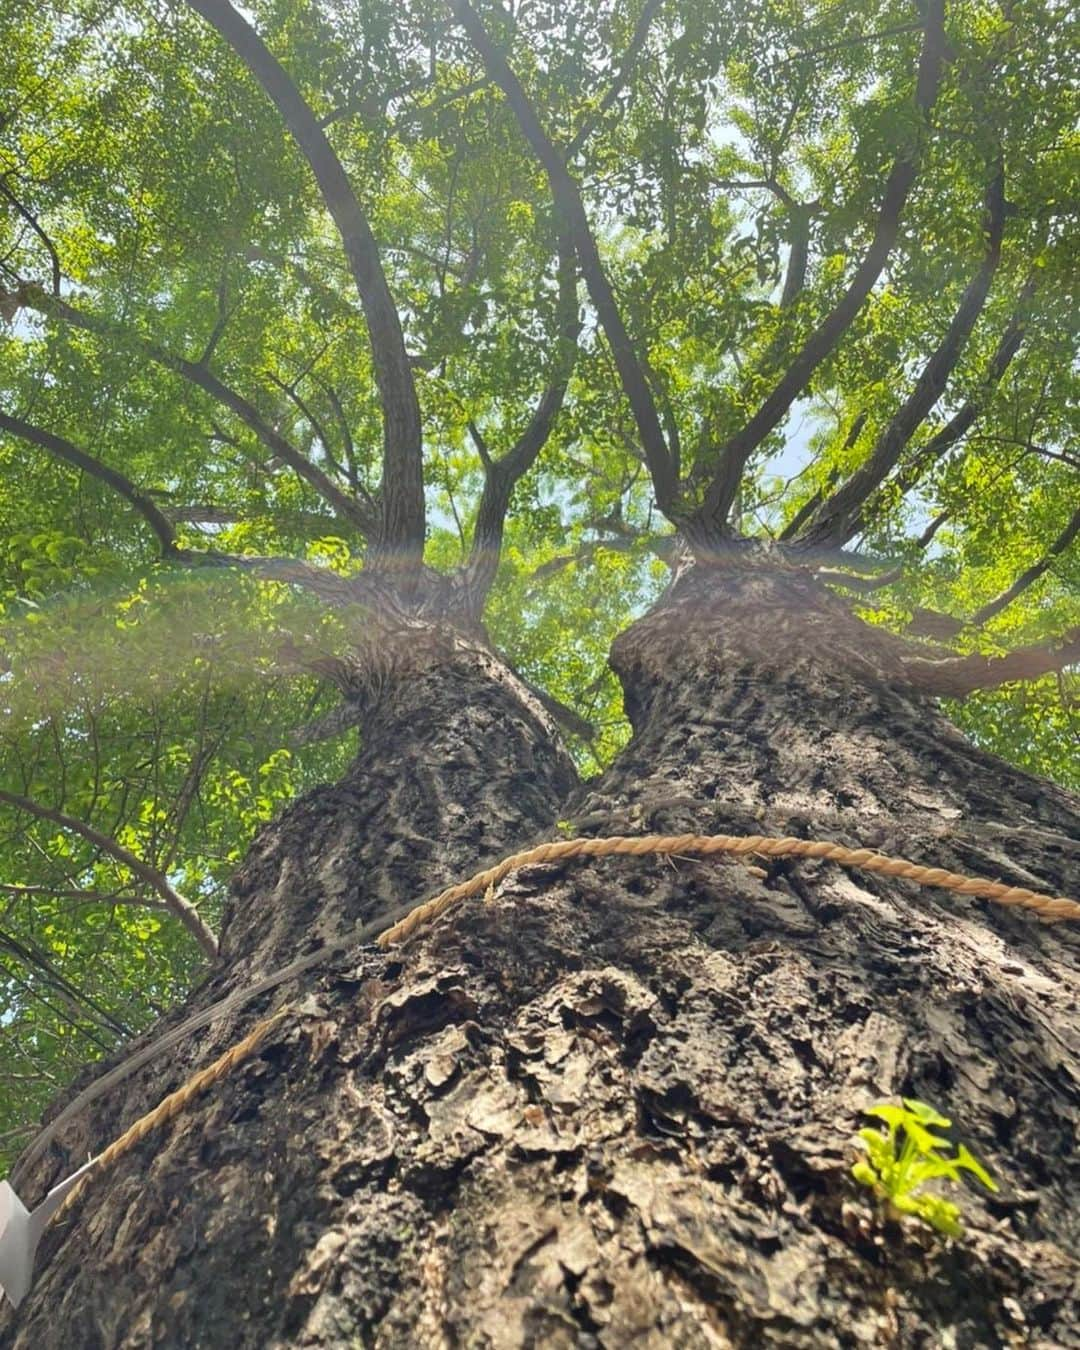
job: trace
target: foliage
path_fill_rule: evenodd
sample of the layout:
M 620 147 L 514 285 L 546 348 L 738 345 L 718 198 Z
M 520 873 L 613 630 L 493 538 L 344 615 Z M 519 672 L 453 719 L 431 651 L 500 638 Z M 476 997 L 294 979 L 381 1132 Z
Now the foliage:
M 962 1172 L 969 1172 L 987 1189 L 997 1192 L 997 1184 L 963 1144 L 956 1145 L 955 1155 L 947 1154 L 952 1142 L 931 1131 L 951 1128 L 951 1122 L 923 1102 L 904 1097 L 902 1106 L 884 1103 L 868 1108 L 865 1113 L 884 1122 L 882 1129 L 865 1128 L 858 1132 L 858 1140 L 868 1156 L 854 1165 L 851 1172 L 858 1181 L 882 1195 L 896 1211 L 918 1217 L 946 1236 L 957 1238 L 963 1235 L 960 1206 L 921 1187 L 935 1180 L 958 1183 Z
M 58 436 L 142 493 L 142 503 L 13 429 L 0 430 L 0 788 L 79 817 L 153 865 L 215 922 L 230 874 L 259 824 L 306 786 L 339 773 L 356 735 L 303 743 L 297 732 L 334 707 L 337 692 L 311 672 L 350 642 L 365 615 L 327 609 L 252 568 L 192 565 L 212 554 L 305 561 L 331 577 L 368 576 L 373 542 L 354 506 L 380 502 L 383 416 L 368 329 L 343 245 L 308 162 L 251 71 L 191 6 L 166 0 L 12 0 L 0 17 L 0 413 Z M 1080 564 L 1075 543 L 1054 551 L 1076 508 L 1078 150 L 1071 18 L 1055 0 L 949 0 L 942 91 L 928 121 L 912 103 L 926 7 L 886 0 L 685 4 L 616 0 L 477 4 L 547 132 L 565 155 L 692 508 L 738 432 L 855 277 L 873 239 L 890 162 L 914 154 L 920 168 L 880 275 L 789 411 L 749 452 L 729 521 L 732 536 L 774 542 L 866 461 L 948 327 L 987 250 L 987 182 L 1002 167 L 1008 208 L 989 294 L 935 401 L 864 508 L 845 550 L 869 559 L 880 585 L 846 591 L 871 621 L 903 634 L 926 609 L 954 620 L 950 649 L 992 653 L 1044 639 L 1080 621 Z M 319 120 L 369 222 L 400 321 L 422 415 L 427 568 L 452 578 L 471 557 L 489 458 L 512 451 L 546 393 L 565 376 L 565 395 L 537 460 L 514 486 L 484 620 L 493 642 L 522 673 L 592 724 L 572 748 L 585 774 L 607 763 L 629 735 L 606 650 L 666 584 L 674 524 L 659 511 L 634 417 L 593 299 L 577 276 L 578 339 L 568 377 L 560 300 L 561 221 L 546 177 L 507 100 L 448 8 L 434 0 L 255 0 L 243 10 Z M 202 969 L 190 938 L 121 865 L 56 825 L 5 810 L 0 845 L 0 1040 L 12 1069 L 0 1082 L 0 1131 L 19 1128 L 78 1065 L 153 1019 Z M 972 738 L 1043 775 L 1077 785 L 1076 676 L 977 693 L 953 712 Z M 1040 574 L 985 621 L 979 611 L 1042 562 Z M 1013 324 L 1023 339 L 999 373 L 993 362 Z M 964 434 L 943 447 L 942 435 L 968 407 L 976 411 Z M 154 507 L 176 534 L 172 552 L 155 539 Z

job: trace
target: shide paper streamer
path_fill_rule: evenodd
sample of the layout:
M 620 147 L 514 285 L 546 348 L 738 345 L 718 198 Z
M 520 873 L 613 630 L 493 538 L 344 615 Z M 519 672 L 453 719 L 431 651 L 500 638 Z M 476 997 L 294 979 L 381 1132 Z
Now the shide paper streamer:
M 95 1157 L 52 1189 L 34 1212 L 30 1213 L 7 1181 L 0 1181 L 0 1289 L 17 1309 L 31 1287 L 36 1250 L 48 1222 L 75 1185 L 98 1162 Z

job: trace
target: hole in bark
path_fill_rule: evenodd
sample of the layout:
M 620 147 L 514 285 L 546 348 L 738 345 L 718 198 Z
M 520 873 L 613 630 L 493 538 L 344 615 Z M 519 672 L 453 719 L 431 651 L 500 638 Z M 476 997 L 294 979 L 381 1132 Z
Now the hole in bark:
M 583 1347 L 593 1347 L 601 1344 L 599 1337 L 604 1328 L 592 1317 L 587 1300 L 579 1296 L 579 1291 L 583 1277 L 563 1266 L 564 1286 L 567 1292 L 569 1311 L 584 1333 L 579 1343 Z
M 630 1209 L 630 1204 L 626 1197 L 618 1193 L 605 1189 L 599 1193 L 599 1198 L 602 1205 L 616 1220 L 623 1221 Z
M 775 1166 L 795 1201 L 800 1204 L 810 1196 L 820 1194 L 825 1190 L 823 1179 L 819 1173 L 808 1165 L 802 1154 L 780 1139 L 772 1139 L 769 1145 Z
M 697 1109 L 697 1101 L 686 1083 L 675 1083 L 660 1094 L 645 1088 L 639 1088 L 637 1104 L 638 1133 L 647 1138 L 668 1140 L 685 1137 L 692 1120 L 706 1120 Z
M 654 980 L 649 982 L 650 990 L 658 1000 L 663 1011 L 671 1018 L 677 1017 L 682 999 L 694 982 L 686 975 L 675 975 L 668 984 L 662 984 Z
M 705 1170 L 706 1179 L 725 1187 L 735 1186 L 738 1177 L 745 1168 L 744 1161 L 740 1159 L 730 1162 L 710 1164 Z
M 657 1027 L 650 1017 L 642 1016 L 635 1020 L 629 1031 L 622 1057 L 623 1062 L 629 1067 L 637 1065 L 657 1035 Z
M 394 1174 L 396 1167 L 396 1160 L 391 1157 L 367 1161 L 358 1159 L 347 1163 L 334 1172 L 330 1180 L 335 1192 L 343 1198 L 349 1198 L 364 1186 L 370 1184 L 382 1189 Z
M 457 1192 L 462 1175 L 470 1165 L 476 1155 L 485 1151 L 481 1145 L 467 1152 L 445 1160 L 429 1160 L 415 1167 L 399 1172 L 401 1184 L 417 1197 L 426 1212 L 433 1216 L 454 1210 L 457 1200 Z

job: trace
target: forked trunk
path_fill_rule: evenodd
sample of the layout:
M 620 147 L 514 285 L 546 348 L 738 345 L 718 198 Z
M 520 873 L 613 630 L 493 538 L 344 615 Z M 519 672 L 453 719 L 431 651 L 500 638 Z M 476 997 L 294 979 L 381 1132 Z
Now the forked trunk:
M 5 1335 L 15 1346 L 390 1346 L 1058 1345 L 1076 1342 L 1080 1180 L 1076 1177 L 1078 933 L 1017 912 L 830 865 L 781 861 L 755 872 L 738 863 L 618 858 L 517 872 L 489 904 L 471 900 L 397 950 L 361 950 L 305 982 L 298 1011 L 272 1032 L 260 1052 L 89 1188 L 73 1214 L 46 1235 L 36 1287 Z M 349 780 L 301 801 L 258 840 L 242 872 L 222 955 L 247 977 L 292 954 L 305 935 L 424 895 L 571 816 L 582 833 L 788 833 L 877 847 L 920 861 L 1076 895 L 1080 809 L 1063 794 L 974 749 L 928 704 L 891 686 L 887 650 L 837 604 L 794 573 L 728 569 L 690 573 L 613 651 L 635 727 L 634 740 L 605 776 L 560 804 L 572 781 L 565 758 L 496 662 L 472 652 L 387 680 Z M 963 1192 L 966 1238 L 949 1244 L 913 1220 L 900 1224 L 850 1178 L 850 1139 L 864 1106 L 903 1093 L 938 1107 L 1002 1184 L 997 1196 Z M 243 1032 L 251 1011 L 137 1080 L 63 1143 L 33 1195 Z

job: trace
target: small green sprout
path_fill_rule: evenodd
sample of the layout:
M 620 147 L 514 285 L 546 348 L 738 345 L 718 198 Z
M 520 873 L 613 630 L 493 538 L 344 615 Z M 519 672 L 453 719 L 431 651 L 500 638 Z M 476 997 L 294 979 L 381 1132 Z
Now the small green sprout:
M 868 1128 L 858 1131 L 858 1140 L 868 1156 L 854 1165 L 851 1172 L 858 1181 L 884 1195 L 896 1210 L 919 1217 L 940 1232 L 952 1238 L 963 1236 L 959 1206 L 934 1194 L 922 1192 L 918 1189 L 935 1178 L 958 1183 L 961 1170 L 971 1172 L 981 1184 L 993 1192 L 999 1189 L 987 1171 L 962 1144 L 956 1146 L 955 1156 L 948 1155 L 952 1142 L 931 1132 L 935 1129 L 950 1129 L 951 1122 L 925 1103 L 905 1097 L 902 1108 L 885 1102 L 867 1109 L 865 1114 L 882 1119 L 885 1129 Z

